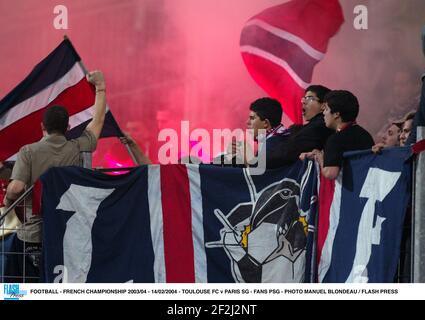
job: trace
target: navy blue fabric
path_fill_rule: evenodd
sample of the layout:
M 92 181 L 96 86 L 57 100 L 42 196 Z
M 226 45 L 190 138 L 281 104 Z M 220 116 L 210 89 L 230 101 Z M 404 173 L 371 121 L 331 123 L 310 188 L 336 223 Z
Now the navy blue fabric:
M 92 230 L 92 239 L 93 253 L 91 267 L 87 277 L 87 282 L 116 282 L 120 283 L 129 281 L 138 282 L 154 282 L 153 265 L 154 256 L 150 229 L 149 208 L 147 194 L 147 167 L 139 167 L 126 174 L 117 176 L 106 175 L 101 173 L 78 167 L 50 168 L 41 178 L 43 189 L 42 207 L 44 224 L 43 230 L 44 256 L 44 281 L 52 283 L 57 275 L 54 271 L 56 266 L 64 265 L 63 256 L 63 239 L 67 221 L 76 213 L 56 209 L 62 195 L 73 185 L 90 186 L 103 189 L 115 188 L 114 192 L 101 203 Z
M 375 228 L 378 217 L 385 219 L 379 232 L 380 242 L 372 245 L 370 258 L 363 276 L 370 282 L 378 283 L 393 282 L 400 251 L 400 245 L 404 218 L 408 202 L 410 198 L 411 170 L 411 162 L 408 160 L 411 154 L 410 148 L 396 148 L 384 149 L 382 155 L 377 155 L 365 152 L 351 152 L 344 161 L 339 223 L 333 243 L 331 264 L 323 282 L 346 282 L 351 270 L 356 267 L 353 263 L 357 250 L 363 249 L 355 247 L 359 236 L 359 224 L 363 214 L 366 203 L 375 196 L 372 192 L 367 198 L 360 195 L 366 179 L 371 169 L 379 169 L 385 172 L 400 173 L 399 178 L 394 186 L 381 202 L 376 200 L 373 225 Z
M 111 111 L 108 111 L 105 115 L 105 119 L 100 136 L 101 138 L 116 137 L 120 137 L 124 136 Z M 66 137 L 69 139 L 75 139 L 81 136 L 82 133 L 87 126 L 91 119 L 89 119 L 70 130 L 66 132 Z
M 69 219 L 78 213 L 58 209 L 58 205 L 72 185 L 90 187 L 98 189 L 115 189 L 112 193 L 103 200 L 98 208 L 91 232 L 91 237 L 93 245 L 90 269 L 87 276 L 87 282 L 154 282 L 154 255 L 148 199 L 148 171 L 145 167 L 139 167 L 124 175 L 118 176 L 111 176 L 76 167 L 52 168 L 41 177 L 43 188 L 42 206 L 44 225 L 43 229 L 44 253 L 44 281 L 53 283 L 58 275 L 54 267 L 64 265 L 64 237 Z M 310 185 L 314 179 L 302 182 L 306 169 L 306 163 L 298 162 L 290 167 L 267 171 L 262 175 L 247 177 L 244 170 L 237 168 L 223 168 L 207 165 L 199 165 L 200 189 L 202 197 L 203 230 L 206 258 L 207 282 L 236 282 L 234 274 L 235 262 L 227 254 L 222 236 L 227 226 L 217 217 L 216 212 L 220 211 L 230 224 L 239 230 L 241 226 L 251 225 L 254 230 L 263 220 L 269 223 L 267 213 L 259 218 L 258 214 L 263 204 L 272 195 L 278 203 L 283 205 L 287 196 L 293 205 L 288 212 L 280 211 L 273 215 L 279 220 L 287 215 L 289 220 L 282 228 L 293 229 L 293 225 L 300 225 L 298 219 L 301 211 L 308 212 L 314 190 Z M 249 272 L 242 272 L 244 282 L 261 282 L 261 264 L 251 265 Z M 306 234 L 304 230 L 294 229 L 294 234 L 304 239 L 297 248 L 298 252 L 305 250 Z M 251 259 L 246 249 L 244 259 Z M 178 236 L 178 230 L 167 230 Z M 208 246 L 212 243 L 220 243 L 224 245 Z M 193 230 L 193 237 L 199 237 L 197 233 Z M 176 207 L 176 216 L 180 208 Z M 306 194 L 300 195 L 304 189 Z M 271 247 L 271 252 L 277 248 Z
M 76 62 L 81 60 L 79 56 L 73 47 L 69 40 L 63 40 L 60 45 L 38 64 L 34 68 L 28 76 L 16 87 L 0 101 L 0 117 L 11 108 L 20 103 L 35 95 L 51 84 L 55 82 L 65 75 L 74 65 Z

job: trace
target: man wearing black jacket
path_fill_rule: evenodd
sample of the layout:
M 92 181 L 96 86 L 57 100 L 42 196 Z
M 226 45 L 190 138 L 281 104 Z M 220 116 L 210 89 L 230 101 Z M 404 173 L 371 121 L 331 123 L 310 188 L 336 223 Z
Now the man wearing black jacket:
M 315 149 L 323 149 L 327 139 L 333 132 L 333 131 L 325 126 L 323 115 L 324 105 L 324 97 L 331 90 L 321 85 L 310 85 L 305 91 L 305 95 L 301 100 L 303 111 L 303 117 L 307 123 L 300 130 L 293 134 L 281 148 L 285 150 L 285 155 L 282 164 L 288 164 L 304 158 L 305 153 L 309 152 Z

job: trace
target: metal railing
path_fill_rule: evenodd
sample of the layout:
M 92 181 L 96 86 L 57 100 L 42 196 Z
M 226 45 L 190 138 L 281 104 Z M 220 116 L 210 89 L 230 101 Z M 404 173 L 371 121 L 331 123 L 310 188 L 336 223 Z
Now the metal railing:
M 40 274 L 28 269 L 29 264 L 39 265 L 38 263 L 41 259 L 41 251 L 37 250 L 40 246 L 32 243 L 26 242 L 24 237 L 23 241 L 17 238 L 17 231 L 25 232 L 20 220 L 25 221 L 31 201 L 27 201 L 28 197 L 32 192 L 34 187 L 32 185 L 19 197 L 15 201 L 11 206 L 4 210 L 0 217 L 0 233 L 1 245 L 0 268 L 0 282 L 18 282 L 22 283 L 31 282 L 39 282 Z

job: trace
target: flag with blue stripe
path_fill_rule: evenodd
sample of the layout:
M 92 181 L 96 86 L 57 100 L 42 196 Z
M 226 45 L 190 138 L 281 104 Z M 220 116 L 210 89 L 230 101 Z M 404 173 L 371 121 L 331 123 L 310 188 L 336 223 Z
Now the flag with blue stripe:
M 318 243 L 320 253 L 319 260 L 319 281 L 326 282 L 393 282 L 399 256 L 401 238 L 406 209 L 410 198 L 411 178 L 411 147 L 400 148 L 383 149 L 382 154 L 376 155 L 369 152 L 358 152 L 347 154 L 342 173 L 335 182 L 333 192 L 326 194 L 321 192 L 320 197 L 331 197 L 331 204 L 328 212 L 321 212 L 321 221 L 328 219 L 328 227 L 321 229 L 319 220 L 319 233 L 324 233 L 324 243 Z
M 42 176 L 43 194 L 42 208 L 44 223 L 44 281 L 49 282 L 278 282 L 304 282 L 307 237 L 311 203 L 316 199 L 312 185 L 318 175 L 312 162 L 298 162 L 290 167 L 267 171 L 262 175 L 252 175 L 248 169 L 224 168 L 207 165 L 154 165 L 138 167 L 123 175 L 112 176 L 78 167 L 52 168 Z

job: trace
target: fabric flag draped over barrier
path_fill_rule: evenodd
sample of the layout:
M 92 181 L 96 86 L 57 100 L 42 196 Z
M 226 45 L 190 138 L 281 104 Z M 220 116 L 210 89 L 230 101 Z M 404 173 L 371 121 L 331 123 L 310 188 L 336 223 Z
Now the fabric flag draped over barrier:
M 295 123 L 302 123 L 302 113 L 300 100 L 303 95 L 305 89 L 311 81 L 314 67 L 318 62 L 324 58 L 330 38 L 337 33 L 344 20 L 341 7 L 338 0 L 295 0 L 269 8 L 250 19 L 242 30 L 240 42 L 242 57 L 251 76 L 266 93 L 282 102 L 283 109 L 289 120 Z
M 51 168 L 42 178 L 43 189 L 44 249 L 44 280 L 48 282 L 60 280 L 70 282 L 273 282 L 300 282 L 304 280 L 305 255 L 310 205 L 317 198 L 313 184 L 317 175 L 312 161 L 304 163 L 299 162 L 291 167 L 270 171 L 258 176 L 250 175 L 246 169 L 226 168 L 204 165 L 175 165 L 139 167 L 124 175 L 111 176 L 77 167 Z
M 78 137 L 93 116 L 91 108 L 94 104 L 95 98 L 94 87 L 86 81 L 84 72 L 79 64 L 80 58 L 68 39 L 66 39 L 31 71 L 29 75 L 15 88 L 0 101 L 0 161 L 8 160 L 16 154 L 22 146 L 38 141 L 42 136 L 41 126 L 42 116 L 47 107 L 54 105 L 62 105 L 69 111 L 71 130 L 67 133 L 68 138 Z M 110 111 L 106 113 L 105 124 L 100 137 L 123 136 L 118 126 Z
M 317 171 L 313 162 L 298 162 L 290 167 L 266 171 L 263 175 L 251 176 L 246 169 L 224 168 L 206 165 L 176 165 L 139 167 L 122 176 L 111 176 L 77 167 L 53 168 L 42 176 L 43 192 L 42 208 L 44 223 L 44 281 L 93 282 L 289 282 L 314 281 L 315 260 L 319 261 L 318 278 L 319 282 L 393 282 L 399 256 L 402 227 L 410 193 L 411 173 L 410 148 L 395 148 L 383 151 L 383 155 L 375 155 L 365 152 L 348 154 L 341 176 L 335 181 L 321 180 L 319 198 L 317 202 Z M 313 241 L 317 217 L 317 255 Z M 317 204 L 320 212 L 316 214 Z
M 406 208 L 410 197 L 411 171 L 411 147 L 384 149 L 382 155 L 360 152 L 347 154 L 343 172 L 336 181 L 321 184 L 319 196 L 320 211 L 318 229 L 318 259 L 319 263 L 318 274 L 320 282 L 393 282 L 400 252 L 400 245 Z

